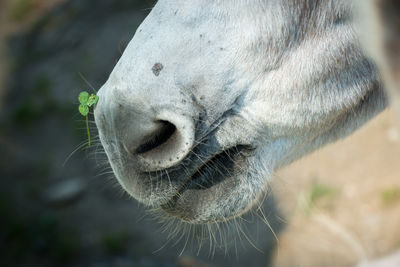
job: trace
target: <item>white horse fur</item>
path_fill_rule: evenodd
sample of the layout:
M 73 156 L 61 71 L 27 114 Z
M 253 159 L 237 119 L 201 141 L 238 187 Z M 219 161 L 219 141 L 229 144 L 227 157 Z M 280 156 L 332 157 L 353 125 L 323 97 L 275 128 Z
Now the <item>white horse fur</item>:
M 108 80 L 98 93 L 100 99 L 95 111 L 95 119 L 98 126 L 101 140 L 118 181 L 129 194 L 143 203 L 189 223 L 205 223 L 225 220 L 241 215 L 257 203 L 276 170 L 326 144 L 347 136 L 381 111 L 387 104 L 376 67 L 363 53 L 354 27 L 353 10 L 354 2 L 347 0 L 189 0 L 160 0 L 139 28 Z

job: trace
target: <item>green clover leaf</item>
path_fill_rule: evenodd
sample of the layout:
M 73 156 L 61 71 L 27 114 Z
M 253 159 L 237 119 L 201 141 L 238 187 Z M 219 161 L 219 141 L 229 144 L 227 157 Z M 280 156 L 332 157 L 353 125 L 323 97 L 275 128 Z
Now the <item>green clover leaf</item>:
M 93 94 L 89 97 L 89 98 L 87 102 L 87 105 L 90 107 L 98 102 L 98 98 L 99 99 L 97 95 Z
M 84 105 L 87 104 L 89 98 L 89 94 L 85 91 L 84 91 L 80 93 L 78 99 L 80 103 Z
M 84 91 L 80 93 L 78 99 L 80 103 L 79 108 L 79 110 L 80 114 L 86 118 L 86 126 L 88 137 L 88 146 L 92 145 L 91 144 L 90 131 L 88 121 L 89 108 L 96 104 L 98 102 L 99 98 L 97 95 L 93 94 L 89 95 L 90 94 L 85 91 Z
M 79 104 L 79 112 L 82 114 L 80 115 L 87 116 L 89 112 L 89 106 L 81 104 L 80 106 Z

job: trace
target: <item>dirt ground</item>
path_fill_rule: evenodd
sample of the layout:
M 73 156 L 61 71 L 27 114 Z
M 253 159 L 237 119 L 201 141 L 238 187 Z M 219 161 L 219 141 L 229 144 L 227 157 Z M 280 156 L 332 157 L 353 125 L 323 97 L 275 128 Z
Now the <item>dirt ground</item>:
M 387 110 L 374 119 L 361 129 L 348 138 L 326 147 L 296 162 L 278 173 L 275 178 L 272 187 L 280 207 L 287 221 L 287 227 L 279 237 L 279 245 L 276 251 L 275 260 L 275 266 L 283 267 L 290 266 L 353 266 L 357 262 L 381 256 L 400 248 L 400 135 L 396 123 L 396 118 L 392 111 Z

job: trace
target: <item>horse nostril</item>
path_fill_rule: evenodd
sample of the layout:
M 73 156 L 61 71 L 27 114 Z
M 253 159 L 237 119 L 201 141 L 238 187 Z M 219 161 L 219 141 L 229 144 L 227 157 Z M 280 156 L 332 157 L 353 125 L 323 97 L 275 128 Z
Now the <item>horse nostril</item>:
M 176 128 L 175 125 L 167 121 L 161 120 L 156 122 L 156 123 L 160 124 L 160 127 L 153 133 L 137 148 L 135 152 L 138 154 L 143 154 L 157 148 L 169 140 L 172 135 L 176 132 Z
M 103 95 L 98 104 L 95 110 L 95 117 L 99 127 L 99 134 L 101 141 L 105 146 L 106 153 L 109 158 L 118 161 L 119 166 L 126 164 L 133 166 L 137 172 L 150 172 L 167 169 L 176 165 L 183 161 L 190 152 L 193 147 L 195 136 L 195 119 L 198 115 L 194 112 L 190 112 L 171 106 L 158 103 L 149 103 L 143 99 L 131 97 L 139 102 L 127 102 L 127 97 L 117 88 L 113 87 L 113 90 L 103 91 Z M 108 145 L 113 142 L 112 146 Z

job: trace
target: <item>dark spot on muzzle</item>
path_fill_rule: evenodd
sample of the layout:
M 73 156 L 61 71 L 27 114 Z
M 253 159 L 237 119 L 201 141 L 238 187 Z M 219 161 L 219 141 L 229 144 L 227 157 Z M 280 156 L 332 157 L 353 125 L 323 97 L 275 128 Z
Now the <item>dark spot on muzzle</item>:
M 155 76 L 159 76 L 160 73 L 163 68 L 163 65 L 160 63 L 155 63 L 153 67 L 152 68 L 153 73 Z

